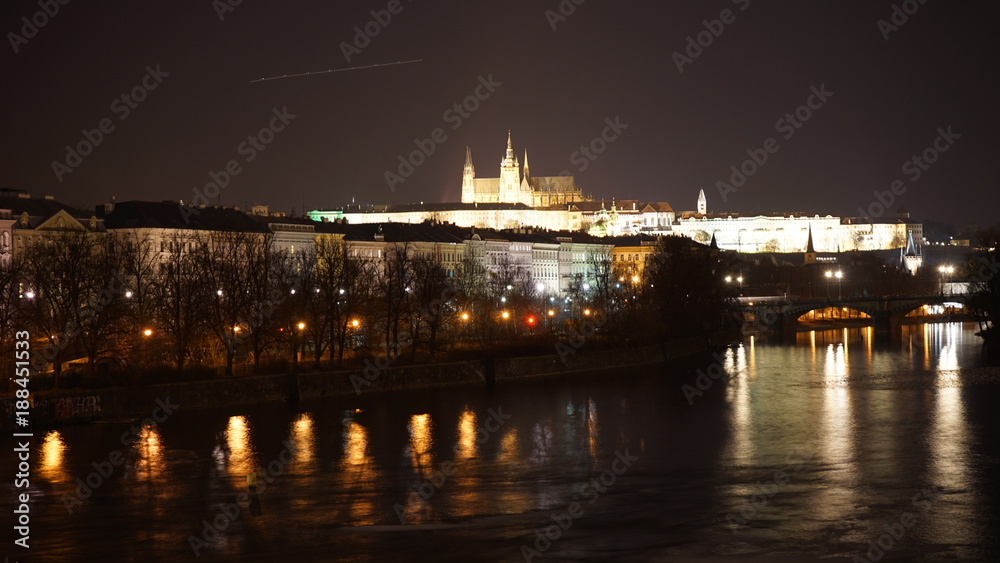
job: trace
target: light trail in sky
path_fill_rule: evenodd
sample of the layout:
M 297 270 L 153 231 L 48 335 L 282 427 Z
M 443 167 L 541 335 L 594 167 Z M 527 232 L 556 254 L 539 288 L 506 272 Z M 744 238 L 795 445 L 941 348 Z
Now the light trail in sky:
M 363 66 L 309 72 L 293 74 L 289 74 L 252 80 L 249 83 L 254 83 L 291 78 L 331 73 L 382 67 L 392 66 L 422 62 L 424 59 L 415 59 L 417 60 L 400 61 Z

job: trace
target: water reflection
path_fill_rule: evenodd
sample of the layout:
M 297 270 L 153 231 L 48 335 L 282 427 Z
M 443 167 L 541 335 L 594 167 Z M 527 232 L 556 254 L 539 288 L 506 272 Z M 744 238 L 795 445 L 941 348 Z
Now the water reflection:
M 226 468 L 231 476 L 241 478 L 255 471 L 256 464 L 255 460 L 256 454 L 251 439 L 250 426 L 245 416 L 233 416 L 229 418 L 225 437 L 229 455 L 226 461 Z
M 927 326 L 928 339 L 938 351 L 937 366 L 929 442 L 929 479 L 931 484 L 942 489 L 948 500 L 937 499 L 927 513 L 935 531 L 935 541 L 952 543 L 975 544 L 978 540 L 976 533 L 979 522 L 975 515 L 965 511 L 955 509 L 956 504 L 971 503 L 974 488 L 969 476 L 970 469 L 968 428 L 959 373 L 958 350 L 962 342 L 961 325 L 954 323 Z
M 586 428 L 588 451 L 591 460 L 596 463 L 599 458 L 599 441 L 600 425 L 599 425 L 597 408 L 596 404 L 592 398 L 588 398 L 586 414 Z
M 347 512 L 340 516 L 340 521 L 360 525 L 370 525 L 378 522 L 380 507 L 376 506 L 371 491 L 376 485 L 377 473 L 374 469 L 374 460 L 370 454 L 370 439 L 368 429 L 353 419 L 354 411 L 347 411 L 342 419 L 343 429 L 343 455 L 340 466 L 341 487 L 347 496 L 347 506 L 341 506 L 339 510 Z
M 477 420 L 474 412 L 466 406 L 459 419 L 458 426 L 458 442 L 455 450 L 456 460 L 465 460 L 475 457 L 477 453 Z
M 141 429 L 133 446 L 136 456 L 134 469 L 137 480 L 155 481 L 161 477 L 166 470 L 165 453 L 161 443 L 161 433 L 155 422 L 146 425 Z
M 418 473 L 422 474 L 425 478 L 429 477 L 433 469 L 434 456 L 432 450 L 433 441 L 431 432 L 432 428 L 431 416 L 428 414 L 412 415 L 408 426 L 410 437 L 411 467 Z
M 732 408 L 731 428 L 732 440 L 729 450 L 729 455 L 737 465 L 750 463 L 756 453 L 753 425 L 753 410 L 751 402 L 751 386 L 756 374 L 756 370 L 747 370 L 747 362 L 746 349 L 742 345 L 734 349 L 730 348 L 725 353 L 725 358 L 722 366 L 725 373 L 732 377 L 727 388 L 727 398 Z
M 308 413 L 304 413 L 296 420 L 291 424 L 291 437 L 295 447 L 294 463 L 296 464 L 298 470 L 304 472 L 312 472 L 315 468 L 315 439 L 312 416 Z
M 41 445 L 41 450 L 40 461 L 38 471 L 41 477 L 52 483 L 57 483 L 65 481 L 69 478 L 64 465 L 64 455 L 66 447 L 61 434 L 54 430 L 47 433 Z
M 826 521 L 838 521 L 848 517 L 855 508 L 856 491 L 854 487 L 857 475 L 853 408 L 850 381 L 850 339 L 845 329 L 842 342 L 828 344 L 825 348 L 821 405 L 819 420 L 819 462 L 828 469 L 827 476 L 829 484 L 818 491 L 816 503 L 819 519 Z

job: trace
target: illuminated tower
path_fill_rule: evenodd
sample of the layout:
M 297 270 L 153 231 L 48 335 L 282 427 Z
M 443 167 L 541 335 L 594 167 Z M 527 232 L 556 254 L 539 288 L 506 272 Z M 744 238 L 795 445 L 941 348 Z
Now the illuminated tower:
M 462 196 L 461 201 L 464 203 L 471 203 L 476 202 L 475 185 L 475 170 L 472 162 L 471 149 L 467 147 L 467 155 L 463 173 Z
M 507 148 L 505 158 L 501 161 L 499 188 L 499 201 L 506 203 L 516 203 L 521 201 L 520 194 L 520 164 L 514 155 L 511 138 L 510 131 L 508 131 L 508 137 Z
M 697 213 L 701 215 L 707 214 L 707 201 L 704 190 L 702 188 L 699 193 L 698 201 L 697 206 Z

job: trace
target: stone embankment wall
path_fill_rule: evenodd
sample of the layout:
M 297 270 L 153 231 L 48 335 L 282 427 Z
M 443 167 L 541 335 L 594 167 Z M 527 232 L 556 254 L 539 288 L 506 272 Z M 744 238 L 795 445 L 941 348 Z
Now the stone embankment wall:
M 146 417 L 157 405 L 157 400 L 168 400 L 183 410 L 269 403 L 291 400 L 305 400 L 342 395 L 362 394 L 422 388 L 500 383 L 519 379 L 660 363 L 706 350 L 705 338 L 695 338 L 654 346 L 605 350 L 585 350 L 553 355 L 408 366 L 389 367 L 379 370 L 373 364 L 366 370 L 239 377 L 228 379 L 94 390 L 58 391 L 33 394 L 30 419 L 42 427 L 101 418 Z M 15 408 L 13 397 L 4 397 L 0 402 L 4 430 L 12 428 Z

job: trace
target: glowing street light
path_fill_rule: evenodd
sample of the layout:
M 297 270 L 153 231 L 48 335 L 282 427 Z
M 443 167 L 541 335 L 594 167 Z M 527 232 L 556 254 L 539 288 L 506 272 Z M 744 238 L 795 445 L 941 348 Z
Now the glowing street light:
M 744 279 L 741 274 L 740 276 L 736 277 L 735 280 L 739 285 L 739 295 L 742 296 L 742 284 Z M 733 277 L 728 274 L 725 278 L 725 283 L 733 283 Z
M 510 318 L 510 314 L 507 310 L 503 311 L 501 315 L 504 320 L 505 318 L 505 320 Z
M 351 321 L 351 326 L 354 328 L 358 328 L 360 325 L 360 321 L 357 319 L 355 319 Z
M 35 295 L 36 294 L 32 291 L 30 290 L 26 292 L 25 292 L 24 296 L 28 299 L 34 299 Z
M 941 294 L 944 295 L 944 288 L 947 276 L 951 275 L 955 272 L 955 268 L 950 265 L 943 265 L 938 268 L 941 275 Z
M 297 325 L 298 330 L 303 330 L 306 328 L 306 324 L 303 322 L 299 322 Z
M 841 283 L 843 276 L 843 272 L 839 270 L 835 272 L 829 270 L 825 272 L 825 277 L 827 278 L 828 300 L 830 296 L 829 288 L 830 282 L 832 278 L 836 278 L 838 282 L 838 299 L 840 299 L 842 295 L 841 288 Z
M 143 335 L 146 337 L 150 337 L 153 333 L 153 331 L 152 330 L 147 328 L 143 331 Z
M 124 294 L 124 295 L 126 298 L 130 298 L 133 296 L 133 292 L 130 290 L 126 290 Z
M 468 321 L 470 317 L 470 315 L 466 312 L 462 312 L 464 313 L 461 313 L 460 317 L 462 321 Z

